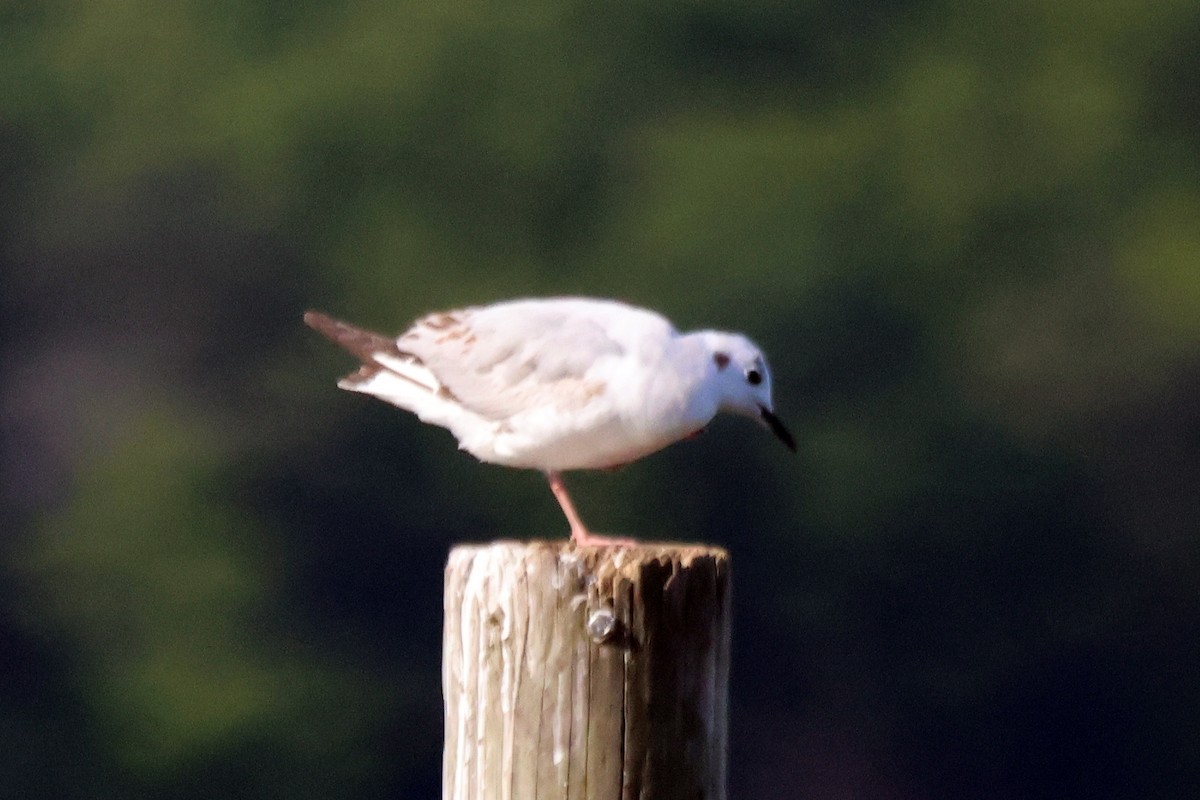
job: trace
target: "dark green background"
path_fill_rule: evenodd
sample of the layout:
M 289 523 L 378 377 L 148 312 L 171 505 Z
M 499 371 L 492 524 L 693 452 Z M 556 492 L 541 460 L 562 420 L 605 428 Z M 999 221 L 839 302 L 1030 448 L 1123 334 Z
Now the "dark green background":
M 452 542 L 566 535 L 565 524 L 540 475 L 475 464 L 445 432 L 333 385 L 350 360 L 299 323 L 308 305 L 393 332 L 423 311 L 525 295 L 596 294 L 652 305 L 685 327 L 742 329 L 772 357 L 778 408 L 798 435 L 798 458 L 740 419 L 616 473 L 569 477 L 584 516 L 600 531 L 723 543 L 736 564 L 731 789 L 736 798 L 1174 798 L 1194 793 L 1200 757 L 1200 7 L 1194 2 L 670 2 L 363 2 L 64 0 L 3 4 L 0 29 L 0 796 L 30 798 L 435 798 L 440 792 L 440 568 Z

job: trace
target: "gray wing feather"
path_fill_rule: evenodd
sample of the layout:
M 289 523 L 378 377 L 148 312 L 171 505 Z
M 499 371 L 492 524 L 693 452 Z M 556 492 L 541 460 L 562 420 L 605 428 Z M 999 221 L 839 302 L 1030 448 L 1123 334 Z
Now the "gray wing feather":
M 397 348 L 418 358 L 465 408 L 492 420 L 503 420 L 520 412 L 538 408 L 568 409 L 576 407 L 606 388 L 591 372 L 599 358 L 622 355 L 624 348 L 599 321 L 551 307 L 530 305 L 522 306 L 473 308 L 425 316 L 397 340 Z

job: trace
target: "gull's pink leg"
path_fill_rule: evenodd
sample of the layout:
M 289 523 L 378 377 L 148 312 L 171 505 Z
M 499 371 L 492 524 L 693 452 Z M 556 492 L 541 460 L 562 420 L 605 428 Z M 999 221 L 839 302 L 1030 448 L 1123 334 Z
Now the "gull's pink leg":
M 577 546 L 603 546 L 607 545 L 624 546 L 631 546 L 635 544 L 634 540 L 627 538 L 608 537 L 591 534 L 582 521 L 571 500 L 560 473 L 551 471 L 546 474 L 551 489 L 559 503 L 570 525 L 571 531 L 571 538 Z

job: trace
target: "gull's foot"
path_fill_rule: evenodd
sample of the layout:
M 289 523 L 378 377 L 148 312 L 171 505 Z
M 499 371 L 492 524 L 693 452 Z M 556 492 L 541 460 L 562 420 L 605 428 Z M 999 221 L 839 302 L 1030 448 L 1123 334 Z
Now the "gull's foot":
M 583 547 L 633 547 L 639 543 L 634 539 L 627 537 L 613 537 L 593 534 L 584 529 L 572 529 L 571 539 L 576 546 Z

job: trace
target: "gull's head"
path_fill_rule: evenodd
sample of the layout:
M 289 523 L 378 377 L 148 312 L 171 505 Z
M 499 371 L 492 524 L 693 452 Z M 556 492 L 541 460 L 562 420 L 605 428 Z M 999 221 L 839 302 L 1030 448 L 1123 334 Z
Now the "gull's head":
M 704 337 L 711 361 L 710 375 L 720 394 L 720 409 L 752 418 L 768 429 L 792 450 L 796 450 L 795 440 L 774 412 L 771 373 L 761 349 L 743 335 L 717 332 L 705 332 Z

